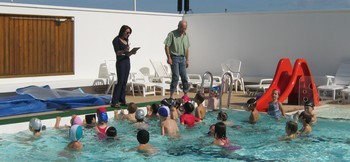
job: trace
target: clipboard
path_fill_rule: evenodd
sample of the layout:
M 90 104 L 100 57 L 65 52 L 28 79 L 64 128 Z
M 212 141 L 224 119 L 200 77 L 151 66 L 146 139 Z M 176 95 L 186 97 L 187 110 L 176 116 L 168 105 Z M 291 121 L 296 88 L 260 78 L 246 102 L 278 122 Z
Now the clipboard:
M 136 52 L 142 47 L 134 47 L 133 49 L 128 52 L 131 53 L 135 53 L 136 55 Z

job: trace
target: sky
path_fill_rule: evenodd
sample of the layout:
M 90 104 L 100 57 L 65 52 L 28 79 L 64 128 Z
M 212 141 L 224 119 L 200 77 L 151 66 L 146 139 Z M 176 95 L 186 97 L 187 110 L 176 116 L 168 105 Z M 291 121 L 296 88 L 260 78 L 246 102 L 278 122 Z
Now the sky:
M 190 10 L 189 14 L 194 13 L 222 13 L 226 11 L 229 12 L 250 12 L 273 11 L 287 11 L 310 10 L 327 10 L 350 9 L 350 0 L 190 0 Z M 0 2 L 19 3 L 48 5 L 63 6 L 107 9 L 124 10 L 133 11 L 133 4 L 134 0 L 0 0 Z M 177 8 L 177 0 L 137 0 L 137 11 L 155 12 L 172 13 L 178 13 Z

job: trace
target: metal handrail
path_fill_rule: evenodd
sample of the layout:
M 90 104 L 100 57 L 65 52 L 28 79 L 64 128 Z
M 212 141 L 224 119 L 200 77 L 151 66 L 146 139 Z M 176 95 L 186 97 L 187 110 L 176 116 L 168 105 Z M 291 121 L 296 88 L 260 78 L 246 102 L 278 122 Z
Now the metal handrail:
M 202 80 L 200 92 L 203 93 L 204 93 L 204 80 L 206 79 L 204 79 L 206 75 L 209 75 L 210 77 L 210 90 L 212 88 L 213 84 L 213 76 L 211 72 L 207 71 L 203 74 L 202 79 Z
M 229 72 L 225 72 L 222 76 L 222 80 L 220 81 L 222 81 L 220 89 L 220 104 L 219 109 L 221 112 L 222 104 L 222 98 L 224 83 L 225 85 L 224 80 L 225 76 L 228 75 L 230 80 L 229 92 L 228 97 L 227 103 L 228 107 L 227 108 L 231 107 L 230 106 L 230 101 L 231 97 L 232 89 L 233 78 L 231 73 Z

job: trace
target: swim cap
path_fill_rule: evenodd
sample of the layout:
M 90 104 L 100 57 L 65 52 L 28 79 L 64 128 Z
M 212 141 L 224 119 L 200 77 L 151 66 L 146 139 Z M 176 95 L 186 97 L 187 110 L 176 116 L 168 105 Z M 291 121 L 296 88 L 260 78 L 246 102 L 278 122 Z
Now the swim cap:
M 304 104 L 304 106 L 308 106 L 313 107 L 315 106 L 313 102 L 311 101 L 306 101 Z
M 41 120 L 37 118 L 32 118 L 29 123 L 29 126 L 33 128 L 33 129 L 37 131 L 40 130 L 41 130 L 42 124 Z
M 75 125 L 76 124 L 82 126 L 83 125 L 83 121 L 80 117 L 76 116 L 75 118 L 74 116 L 73 123 L 71 124 Z
M 99 123 L 103 122 L 107 123 L 108 121 L 108 116 L 106 112 L 102 112 L 98 114 L 97 113 L 98 119 L 98 121 Z
M 139 108 L 136 112 L 135 116 L 137 120 L 143 120 L 145 116 L 145 114 L 144 110 L 140 109 Z
M 185 103 L 190 101 L 190 99 L 187 95 L 183 95 L 185 96 L 182 96 L 183 102 Z
M 83 128 L 79 125 L 73 125 L 69 130 L 69 137 L 71 141 L 79 141 L 83 136 Z
M 101 107 L 97 109 L 96 114 L 97 112 L 98 121 L 99 123 L 103 122 L 107 123 L 108 121 L 108 116 L 105 108 L 103 107 Z
M 166 106 L 161 106 L 158 110 L 159 115 L 163 117 L 168 117 L 170 115 L 170 111 L 168 107 Z
M 211 88 L 212 91 L 219 92 L 220 90 L 220 86 L 215 86 Z

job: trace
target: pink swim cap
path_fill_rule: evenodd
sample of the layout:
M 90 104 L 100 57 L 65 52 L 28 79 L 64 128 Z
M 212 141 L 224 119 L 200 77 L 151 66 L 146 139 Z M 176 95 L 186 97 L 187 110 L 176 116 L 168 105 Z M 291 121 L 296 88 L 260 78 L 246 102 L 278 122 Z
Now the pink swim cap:
M 190 99 L 187 95 L 183 95 L 185 96 L 182 96 L 182 99 L 184 103 L 191 101 L 190 100 Z
M 74 124 L 82 126 L 83 125 L 83 121 L 80 117 L 76 116 L 73 121 L 73 125 L 76 125 Z

